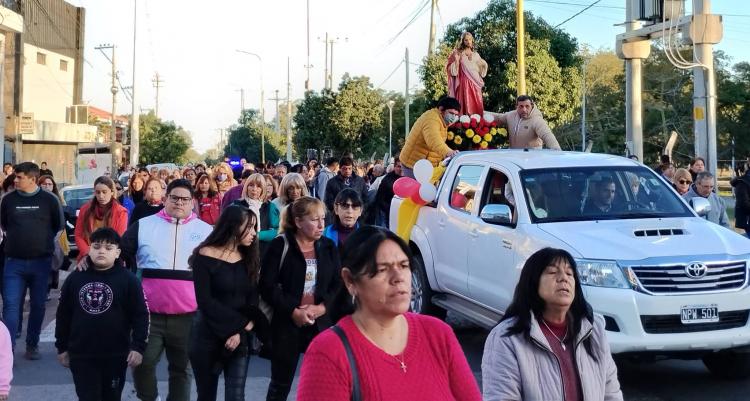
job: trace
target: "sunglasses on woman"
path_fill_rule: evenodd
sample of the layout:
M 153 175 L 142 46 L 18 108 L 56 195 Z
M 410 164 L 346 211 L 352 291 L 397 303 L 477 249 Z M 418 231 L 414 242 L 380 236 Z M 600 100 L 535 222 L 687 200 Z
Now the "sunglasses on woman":
M 686 180 L 679 180 L 678 182 L 683 185 L 686 184 L 692 184 L 692 181 Z

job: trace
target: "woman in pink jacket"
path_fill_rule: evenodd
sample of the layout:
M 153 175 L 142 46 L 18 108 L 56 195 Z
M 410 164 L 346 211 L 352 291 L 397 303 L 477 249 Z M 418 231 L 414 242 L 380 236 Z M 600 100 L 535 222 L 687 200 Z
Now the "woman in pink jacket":
M 408 247 L 396 234 L 378 227 L 366 226 L 354 232 L 343 249 L 342 276 L 344 287 L 340 299 L 335 302 L 337 306 L 352 300 L 354 312 L 340 320 L 337 325 L 318 335 L 308 348 L 304 358 L 297 397 L 298 401 L 328 400 L 343 401 L 358 399 L 373 401 L 429 400 L 434 401 L 481 401 L 481 395 L 478 386 L 462 350 L 451 328 L 443 322 L 432 317 L 408 312 L 411 296 L 411 253 Z M 353 360 L 349 360 L 344 340 L 349 345 Z M 359 388 L 353 387 L 354 377 L 358 378 Z M 356 368 L 357 375 L 352 374 L 352 361 Z
M 12 372 L 13 364 L 13 353 L 11 344 L 11 340 L 9 332 L 4 323 L 0 322 L 0 401 L 4 401 L 8 400 L 9 392 L 11 387 L 10 384 L 13 376 Z

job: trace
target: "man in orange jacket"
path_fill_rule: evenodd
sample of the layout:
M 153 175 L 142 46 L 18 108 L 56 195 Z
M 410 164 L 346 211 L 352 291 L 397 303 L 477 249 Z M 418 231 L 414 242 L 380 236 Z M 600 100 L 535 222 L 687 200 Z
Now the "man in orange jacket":
M 459 120 L 460 104 L 457 99 L 450 97 L 444 97 L 438 101 L 437 106 L 423 113 L 416 121 L 412 128 L 400 153 L 400 159 L 402 163 L 403 176 L 414 178 L 413 168 L 415 163 L 422 159 L 427 159 L 435 166 L 445 158 L 459 153 L 447 146 L 447 127 Z

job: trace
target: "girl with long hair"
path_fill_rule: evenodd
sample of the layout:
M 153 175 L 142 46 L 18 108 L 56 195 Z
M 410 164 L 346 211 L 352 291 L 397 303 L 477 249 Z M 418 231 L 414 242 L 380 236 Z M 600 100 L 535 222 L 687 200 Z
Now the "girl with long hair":
M 128 186 L 128 195 L 132 200 L 135 205 L 136 205 L 142 201 L 144 197 L 145 182 L 142 176 L 138 174 L 132 174 Z
M 83 205 L 80 210 L 75 229 L 75 241 L 79 251 L 78 262 L 88 255 L 90 244 L 89 236 L 98 228 L 107 227 L 114 229 L 119 235 L 123 235 L 128 225 L 128 214 L 126 209 L 116 200 L 116 189 L 114 181 L 110 178 L 105 176 L 100 176 L 94 182 L 94 195 L 91 200 Z
M 204 173 L 198 176 L 195 180 L 195 190 L 194 194 L 195 200 L 195 211 L 199 218 L 210 225 L 214 225 L 218 219 L 221 212 L 221 199 L 214 182 L 208 174 Z
M 264 173 L 263 176 L 266 182 L 266 200 L 270 202 L 274 200 L 278 197 L 278 193 L 279 191 L 277 182 L 271 174 Z
M 322 236 L 326 210 L 324 204 L 316 198 L 302 197 L 285 209 L 283 233 L 273 240 L 263 258 L 260 284 L 262 298 L 272 306 L 274 311 L 271 326 L 271 336 L 273 343 L 271 349 L 271 380 L 267 394 L 267 401 L 286 400 L 290 391 L 300 353 L 304 351 L 315 336 L 333 324 L 329 312 L 340 284 L 340 268 L 339 255 L 334 242 Z
M 260 271 L 259 248 L 256 230 L 257 216 L 249 209 L 230 205 L 221 214 L 212 232 L 195 250 L 190 260 L 198 309 L 193 326 L 189 355 L 194 374 L 199 401 L 216 400 L 219 374 L 223 373 L 225 381 L 225 400 L 232 401 L 245 400 L 244 391 L 250 355 L 250 332 L 255 332 L 262 341 L 266 338 L 268 323 L 259 306 L 258 280 Z
M 229 164 L 221 162 L 214 169 L 214 178 L 216 182 L 218 192 L 222 196 L 231 188 L 237 185 L 237 181 L 233 177 L 233 173 L 231 168 Z

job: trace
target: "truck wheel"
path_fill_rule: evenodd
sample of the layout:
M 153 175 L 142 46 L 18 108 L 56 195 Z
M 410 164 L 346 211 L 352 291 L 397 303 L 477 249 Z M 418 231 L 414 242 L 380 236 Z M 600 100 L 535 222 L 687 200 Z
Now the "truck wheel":
M 733 380 L 740 380 L 750 377 L 750 353 L 726 351 L 709 354 L 702 358 L 705 365 L 712 374 L 721 378 Z
M 415 254 L 414 261 L 414 265 L 412 268 L 412 279 L 411 286 L 412 290 L 410 307 L 410 311 L 421 314 L 429 315 L 444 319 L 446 315 L 445 310 L 432 304 L 431 300 L 434 293 L 430 287 L 421 256 Z

